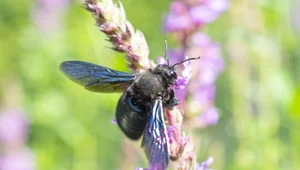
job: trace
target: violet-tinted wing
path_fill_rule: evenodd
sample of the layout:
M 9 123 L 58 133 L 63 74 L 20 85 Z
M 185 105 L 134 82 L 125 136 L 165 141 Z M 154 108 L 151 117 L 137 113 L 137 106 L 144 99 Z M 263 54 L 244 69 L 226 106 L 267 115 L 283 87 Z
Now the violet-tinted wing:
M 60 70 L 70 79 L 76 83 L 85 87 L 89 91 L 106 93 L 117 92 L 122 92 L 132 83 L 136 76 L 136 74 L 125 73 L 91 63 L 80 61 L 66 61 L 60 64 Z
M 164 120 L 162 102 L 160 99 L 159 100 L 155 100 L 150 111 L 150 113 L 147 124 L 146 125 L 142 142 L 142 147 L 149 161 L 149 168 L 152 170 L 164 170 L 167 168 L 169 161 L 169 146 L 167 132 Z

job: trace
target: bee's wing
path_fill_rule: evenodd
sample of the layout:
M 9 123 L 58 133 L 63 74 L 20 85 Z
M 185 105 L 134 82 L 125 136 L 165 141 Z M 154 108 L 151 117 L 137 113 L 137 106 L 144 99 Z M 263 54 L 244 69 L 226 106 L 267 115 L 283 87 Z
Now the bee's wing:
M 150 111 L 150 113 L 147 124 L 146 125 L 142 142 L 142 147 L 149 161 L 150 169 L 160 170 L 164 170 L 167 168 L 169 161 L 169 146 L 167 132 L 164 120 L 163 113 L 162 100 L 158 99 L 160 100 L 155 100 Z
M 86 62 L 80 61 L 66 61 L 60 64 L 60 70 L 69 78 L 76 83 L 85 87 L 87 90 L 95 92 L 102 92 L 106 93 L 117 92 L 123 92 L 132 82 L 135 78 L 136 74 L 125 73 L 94 64 Z

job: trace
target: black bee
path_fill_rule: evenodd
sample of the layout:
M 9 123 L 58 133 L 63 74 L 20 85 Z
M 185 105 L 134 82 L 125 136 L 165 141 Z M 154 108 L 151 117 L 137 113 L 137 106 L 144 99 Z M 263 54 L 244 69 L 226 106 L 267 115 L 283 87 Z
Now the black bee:
M 175 93 L 172 87 L 176 85 L 177 74 L 174 69 L 175 66 L 189 60 L 197 59 L 199 58 L 191 58 L 170 66 L 168 59 L 168 64 L 160 64 L 141 73 L 126 73 L 118 71 L 105 67 L 82 61 L 66 61 L 60 64 L 60 69 L 69 79 L 82 86 L 89 91 L 105 93 L 122 92 L 123 93 L 118 102 L 116 110 L 116 117 L 117 123 L 120 128 L 127 137 L 133 140 L 137 140 L 143 135 L 141 147 L 143 148 L 151 166 L 151 169 L 156 170 L 164 170 L 167 168 L 169 161 L 169 151 L 167 131 L 164 121 L 164 108 L 171 108 L 179 103 L 178 99 L 175 97 Z M 167 53 L 165 53 L 165 58 L 167 59 Z

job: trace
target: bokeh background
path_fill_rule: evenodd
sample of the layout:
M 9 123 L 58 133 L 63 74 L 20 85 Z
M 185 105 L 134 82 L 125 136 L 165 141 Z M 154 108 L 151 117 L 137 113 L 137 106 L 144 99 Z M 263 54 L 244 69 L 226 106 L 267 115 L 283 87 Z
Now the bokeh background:
M 27 170 L 80 170 L 87 169 L 92 170 L 133 169 L 134 167 L 147 165 L 146 159 L 139 147 L 140 143 L 127 140 L 115 124 L 111 123 L 120 94 L 106 94 L 90 93 L 67 79 L 58 69 L 59 64 L 66 60 L 84 60 L 120 70 L 130 72 L 122 55 L 111 50 L 104 34 L 99 31 L 92 16 L 82 8 L 82 1 L 60 0 L 28 0 L 22 1 L 0 0 L 0 155 L 0 170 L 20 170 L 20 167 L 27 167 Z M 232 0 L 227 10 L 214 22 L 205 26 L 204 30 L 214 41 L 219 42 L 225 62 L 225 71 L 217 78 L 217 84 L 215 103 L 219 113 L 219 121 L 216 125 L 194 130 L 193 135 L 198 136 L 197 151 L 199 163 L 211 155 L 215 161 L 210 167 L 214 169 L 245 170 L 261 169 L 259 170 L 300 169 L 300 72 L 300 1 L 294 0 L 281 1 L 277 0 Z M 168 37 L 170 49 L 177 44 L 162 31 L 163 16 L 168 12 L 171 1 L 150 0 L 122 0 L 128 19 L 135 27 L 144 33 L 150 49 L 150 57 L 153 59 L 164 54 L 164 39 Z

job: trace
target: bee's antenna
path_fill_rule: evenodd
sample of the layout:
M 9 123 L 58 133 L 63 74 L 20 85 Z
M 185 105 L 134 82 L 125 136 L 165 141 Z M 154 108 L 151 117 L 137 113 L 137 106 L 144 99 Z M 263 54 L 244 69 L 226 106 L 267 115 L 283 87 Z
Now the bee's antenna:
M 170 68 L 174 68 L 174 67 L 183 63 L 187 61 L 193 60 L 197 60 L 201 58 L 200 55 L 199 57 L 193 58 L 189 58 L 181 62 L 175 64 Z
M 165 38 L 165 53 L 164 58 L 166 59 L 168 67 L 169 65 L 169 61 L 167 56 L 168 54 L 168 49 L 167 51 L 168 46 L 167 45 L 167 40 Z

